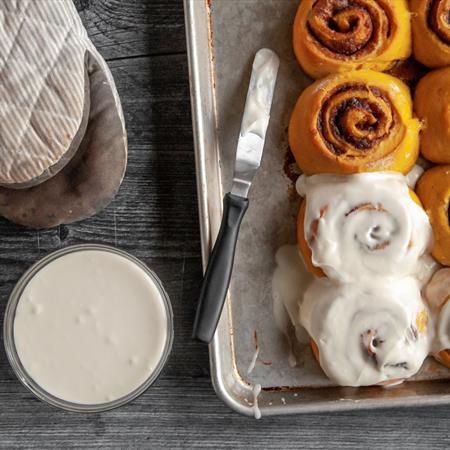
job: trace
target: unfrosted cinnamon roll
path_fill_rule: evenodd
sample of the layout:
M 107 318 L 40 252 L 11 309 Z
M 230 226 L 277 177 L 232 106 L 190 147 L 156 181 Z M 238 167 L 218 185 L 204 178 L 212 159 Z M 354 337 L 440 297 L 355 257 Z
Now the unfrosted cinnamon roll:
M 412 14 L 413 48 L 415 58 L 420 62 L 428 67 L 435 68 L 450 65 L 450 2 L 447 0 L 410 0 L 410 6 Z
M 421 151 L 424 157 L 433 162 L 443 164 L 450 164 L 450 68 L 444 68 L 431 72 L 421 79 L 417 86 L 414 101 L 414 108 L 417 115 L 423 124 L 421 132 Z
M 450 266 L 450 169 L 450 165 L 443 165 L 434 167 L 426 171 L 419 180 L 416 186 L 416 191 L 420 199 L 429 218 L 433 231 L 433 241 L 432 254 L 435 259 L 443 265 Z
M 422 257 L 431 245 L 431 229 L 428 218 L 416 196 L 407 186 L 405 177 L 395 173 L 363 173 L 348 176 L 326 175 L 302 176 L 297 183 L 298 192 L 306 198 L 300 210 L 297 228 L 298 243 L 308 269 L 317 276 L 325 274 L 332 279 L 344 282 L 352 282 L 374 276 L 398 276 L 415 275 L 422 267 Z
M 302 92 L 293 111 L 289 126 L 289 143 L 298 165 L 305 174 L 326 173 L 349 173 L 391 170 L 406 173 L 411 169 L 417 159 L 419 150 L 419 121 L 412 116 L 412 101 L 408 87 L 399 80 L 389 75 L 373 71 L 362 70 L 332 75 L 311 85 Z
M 432 353 L 435 358 L 443 364 L 450 368 L 450 283 L 450 269 L 446 268 L 437 271 L 433 276 L 430 282 L 425 289 L 425 297 L 432 311 L 436 317 L 436 337 Z
M 293 40 L 295 54 L 304 71 L 313 78 L 320 78 L 332 73 L 358 69 L 372 69 L 382 71 L 389 68 L 397 60 L 408 58 L 411 53 L 410 17 L 406 0 L 303 0 L 300 4 L 294 23 Z
M 338 284 L 328 279 L 316 280 L 306 293 L 300 309 L 300 321 L 310 335 L 315 345 L 315 353 L 325 374 L 336 384 L 344 386 L 364 386 L 399 382 L 415 374 L 420 368 L 428 353 L 432 331 L 428 326 L 429 313 L 421 298 L 419 286 L 415 280 L 409 277 L 398 279 L 385 279 L 365 284 Z

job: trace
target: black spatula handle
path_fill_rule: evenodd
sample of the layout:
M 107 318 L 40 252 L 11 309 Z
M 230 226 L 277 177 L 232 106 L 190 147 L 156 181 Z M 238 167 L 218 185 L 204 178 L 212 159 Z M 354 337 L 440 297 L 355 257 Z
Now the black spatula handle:
M 243 198 L 229 193 L 225 195 L 223 205 L 223 216 L 219 233 L 209 260 L 206 272 L 202 284 L 193 331 L 193 337 L 208 344 L 212 340 L 222 311 L 229 285 L 231 276 L 238 234 L 242 219 L 248 207 L 248 198 Z

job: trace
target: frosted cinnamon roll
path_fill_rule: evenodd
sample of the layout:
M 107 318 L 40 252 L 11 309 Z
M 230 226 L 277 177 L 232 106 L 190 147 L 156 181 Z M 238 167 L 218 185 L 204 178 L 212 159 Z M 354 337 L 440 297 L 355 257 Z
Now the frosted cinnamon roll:
M 298 232 L 299 247 L 308 266 L 312 265 L 325 273 L 328 277 L 344 282 L 358 281 L 366 277 L 379 276 L 397 276 L 416 275 L 422 267 L 422 257 L 431 246 L 431 227 L 427 216 L 416 196 L 409 189 L 404 176 L 392 173 L 363 173 L 346 176 L 328 175 L 301 176 L 297 183 L 297 190 L 301 196 L 306 197 L 306 202 L 299 213 Z M 311 264 L 307 262 L 310 256 Z
M 405 84 L 396 78 L 386 74 L 367 70 L 360 70 L 340 74 L 336 74 L 315 82 L 303 91 L 298 100 L 291 117 L 289 127 L 289 143 L 298 165 L 306 175 L 318 173 L 346 173 L 369 172 L 390 170 L 406 173 L 412 168 L 418 156 L 420 122 L 412 116 L 412 101 L 409 89 Z
M 432 353 L 435 358 L 443 364 L 450 368 L 450 283 L 450 268 L 445 268 L 436 272 L 427 286 L 425 290 L 425 297 L 432 311 L 436 317 L 436 336 Z
M 450 2 L 447 0 L 410 0 L 410 6 L 412 14 L 413 48 L 415 58 L 420 62 L 428 67 L 435 68 L 450 65 Z
M 407 58 L 411 52 L 410 19 L 406 0 L 303 0 L 300 4 L 294 23 L 293 38 L 294 51 L 300 64 L 305 72 L 314 78 L 319 78 L 334 72 L 364 68 L 382 71 L 388 68 L 397 60 Z
M 414 375 L 420 368 L 428 353 L 432 327 L 428 327 L 429 313 L 421 298 L 419 286 L 415 280 L 409 277 L 398 279 L 383 279 L 364 284 L 339 284 L 327 279 L 316 280 L 306 292 L 300 311 L 300 321 L 312 338 L 320 364 L 326 375 L 335 383 L 342 386 L 364 386 L 399 382 Z

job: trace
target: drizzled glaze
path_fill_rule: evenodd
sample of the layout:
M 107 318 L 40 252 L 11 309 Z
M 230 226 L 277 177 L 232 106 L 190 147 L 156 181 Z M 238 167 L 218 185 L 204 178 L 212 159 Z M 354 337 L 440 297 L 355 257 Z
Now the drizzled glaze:
M 283 333 L 287 333 L 289 326 L 292 325 L 296 328 L 296 336 L 299 341 L 308 342 L 304 335 L 304 330 L 297 329 L 298 324 L 298 316 L 299 306 L 302 302 L 305 291 L 313 281 L 314 277 L 307 270 L 296 245 L 286 245 L 279 248 L 275 256 L 276 264 L 276 268 L 273 274 L 272 283 L 272 288 L 273 304 L 275 321 L 278 327 Z
M 414 375 L 420 368 L 428 353 L 432 327 L 428 325 L 429 314 L 421 298 L 418 282 L 411 277 L 399 279 L 385 278 L 368 283 L 348 284 L 340 284 L 328 279 L 316 280 L 305 293 L 304 300 L 300 308 L 300 320 L 318 347 L 321 367 L 331 380 L 342 386 L 367 386 L 395 380 L 399 381 Z
M 299 307 L 303 299 L 304 293 L 308 287 L 313 281 L 313 275 L 309 273 L 307 269 L 296 245 L 284 245 L 278 249 L 275 258 L 276 266 L 272 279 L 273 312 L 276 325 L 285 337 L 287 342 L 289 351 L 288 356 L 288 362 L 291 367 L 297 366 L 297 361 L 294 350 L 296 340 L 307 345 L 309 339 L 308 335 L 299 322 Z M 295 333 L 295 338 L 290 331 L 292 327 Z
M 417 164 L 413 166 L 413 167 L 408 174 L 405 175 L 406 181 L 408 185 L 411 189 L 415 189 L 417 182 L 424 172 L 424 168 L 421 165 Z
M 425 211 L 411 198 L 405 177 L 397 173 L 363 173 L 345 176 L 333 175 L 316 175 L 309 177 L 301 176 L 297 184 L 299 194 L 307 197 L 305 220 L 305 237 L 312 251 L 312 263 L 320 268 L 330 277 L 336 280 L 347 282 L 359 280 L 376 275 L 382 275 L 391 277 L 413 275 L 421 271 L 420 259 L 429 248 L 431 243 L 431 228 Z

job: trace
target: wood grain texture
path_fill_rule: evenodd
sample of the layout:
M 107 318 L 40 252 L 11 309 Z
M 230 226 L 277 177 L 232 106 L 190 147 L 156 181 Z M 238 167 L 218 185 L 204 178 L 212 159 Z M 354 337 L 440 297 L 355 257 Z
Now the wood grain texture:
M 51 251 L 70 244 L 85 242 L 100 242 L 116 245 L 143 259 L 160 275 L 172 300 L 175 316 L 175 336 L 174 349 L 168 365 L 155 385 L 131 404 L 114 411 L 86 416 L 58 411 L 38 401 L 24 389 L 11 372 L 2 346 L 0 352 L 0 447 L 5 448 L 169 448 L 232 448 L 276 449 L 317 448 L 425 449 L 450 447 L 450 407 L 414 408 L 381 411 L 268 418 L 258 421 L 239 416 L 227 409 L 215 395 L 210 383 L 207 348 L 192 341 L 190 336 L 201 273 L 200 247 L 196 200 L 195 176 L 183 18 L 182 0 L 77 0 L 76 4 L 94 42 L 110 62 L 122 99 L 128 126 L 130 154 L 129 165 L 123 186 L 111 206 L 94 218 L 75 224 L 41 232 L 30 231 L 0 220 L 0 317 L 2 317 L 8 296 L 14 284 L 29 265 Z
M 180 0 L 75 0 L 76 5 L 85 24 L 89 34 L 97 47 L 107 60 L 141 56 L 175 54 L 185 54 L 184 15 Z

